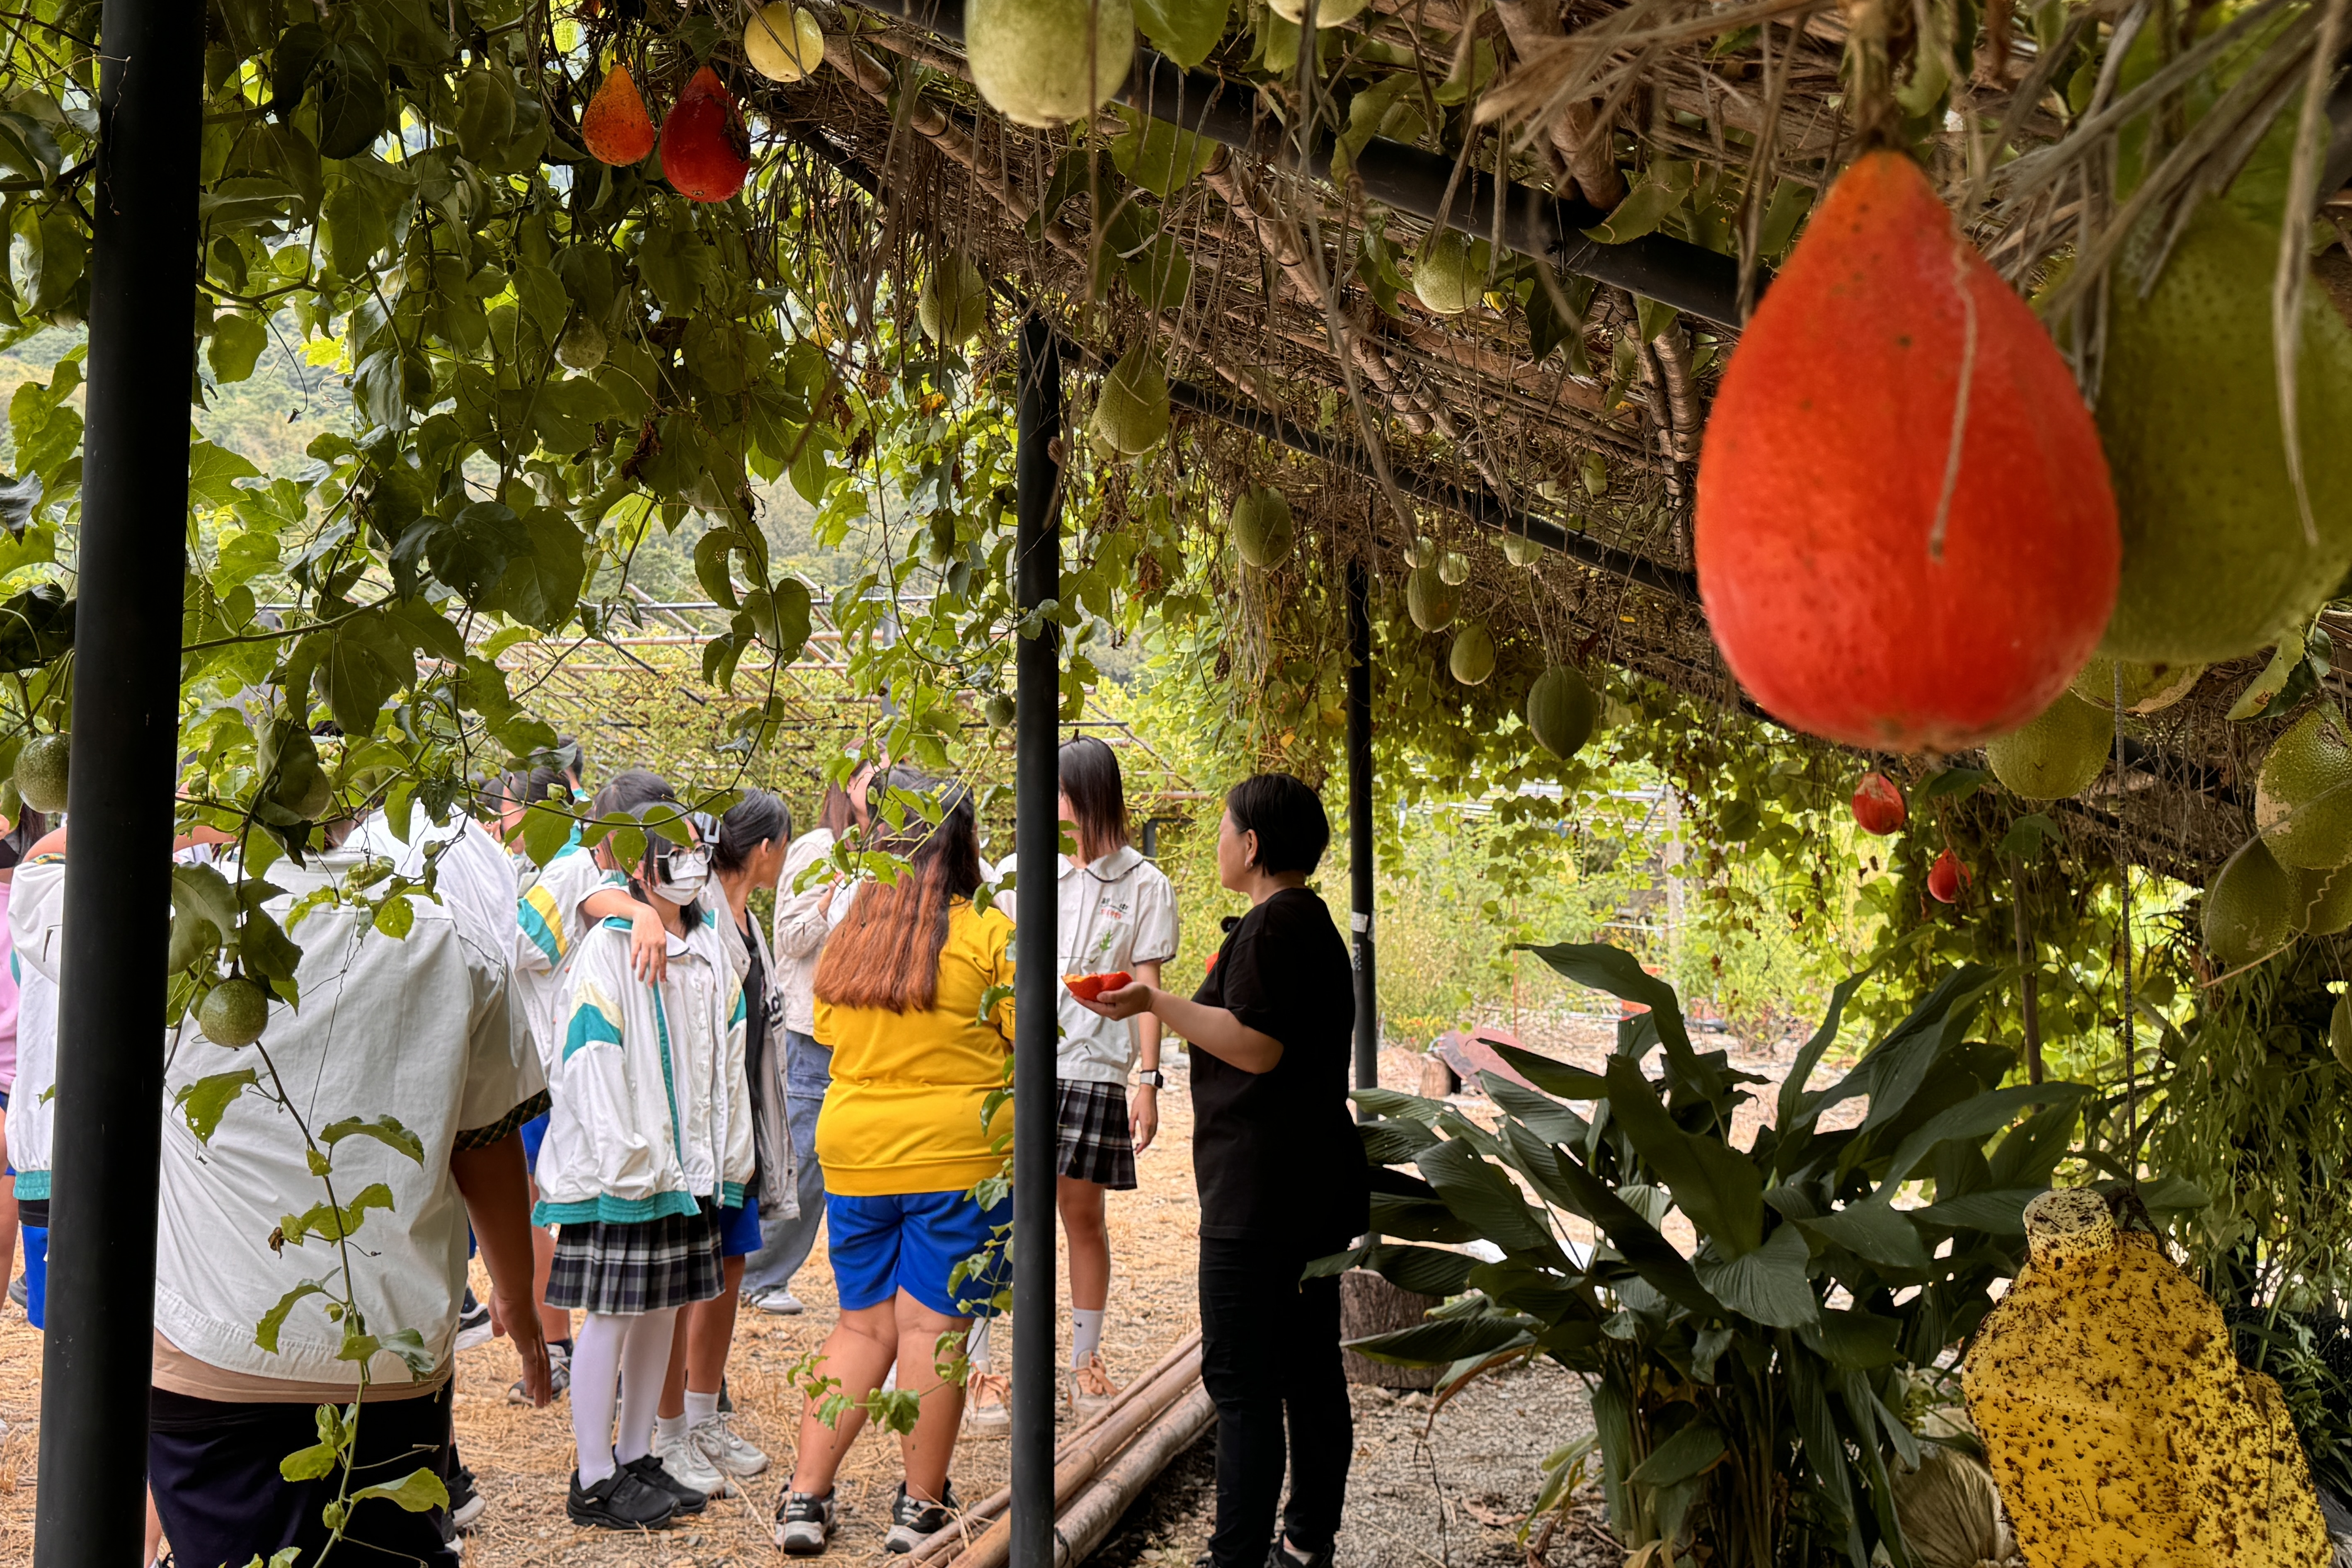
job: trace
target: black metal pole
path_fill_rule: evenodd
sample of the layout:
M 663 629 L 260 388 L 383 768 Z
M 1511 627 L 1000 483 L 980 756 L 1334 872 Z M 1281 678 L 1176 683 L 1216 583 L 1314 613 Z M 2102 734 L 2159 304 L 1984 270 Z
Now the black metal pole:
M 94 228 L 68 807 L 74 830 L 67 887 L 59 1031 L 75 1047 L 59 1055 L 35 1555 L 37 1568 L 121 1568 L 142 1562 L 161 1121 L 162 1055 L 188 471 L 188 387 L 193 366 L 204 8 L 186 0 L 105 0 L 100 24 L 100 143 L 89 205 Z
M 1374 858 L 1370 629 L 1366 567 L 1360 558 L 1349 562 L 1347 570 L 1349 662 L 1347 673 L 1346 702 L 1349 769 L 1349 820 L 1355 1010 L 1354 1031 L 1354 1079 L 1357 1089 L 1377 1088 L 1380 1030 L 1374 930 Z
M 1055 1568 L 1055 1455 L 1058 942 L 1055 863 L 1060 836 L 1057 744 L 1059 626 L 1049 618 L 1034 635 L 1022 637 L 1016 647 L 1016 845 L 1021 865 L 1016 887 L 1013 1291 L 1011 1458 L 1011 1568 Z M 1055 334 L 1042 316 L 1031 315 L 1023 324 L 1020 346 L 1016 468 L 1015 600 L 1024 615 L 1060 596 L 1058 447 L 1063 436 L 1060 357 Z

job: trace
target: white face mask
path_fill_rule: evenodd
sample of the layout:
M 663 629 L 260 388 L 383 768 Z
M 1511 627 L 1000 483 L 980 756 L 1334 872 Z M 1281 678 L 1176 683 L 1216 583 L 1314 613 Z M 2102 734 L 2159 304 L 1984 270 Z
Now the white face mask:
M 709 858 L 707 850 L 699 848 L 672 850 L 667 859 L 668 877 L 651 879 L 648 887 L 655 895 L 676 905 L 683 906 L 693 901 L 704 888 L 709 879 Z

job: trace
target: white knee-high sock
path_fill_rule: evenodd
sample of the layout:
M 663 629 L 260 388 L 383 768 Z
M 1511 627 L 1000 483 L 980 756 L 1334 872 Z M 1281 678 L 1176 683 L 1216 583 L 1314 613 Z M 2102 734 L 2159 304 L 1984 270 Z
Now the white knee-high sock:
M 616 1459 L 625 1466 L 650 1453 L 659 1402 L 667 1373 L 677 1309 L 668 1309 L 642 1314 L 632 1320 L 622 1354 L 623 1384 L 614 1444 Z
M 576 1334 L 572 1362 L 572 1410 L 580 1479 L 583 1487 L 592 1487 L 614 1472 L 614 1426 L 624 1345 L 634 1319 L 589 1312 Z
M 973 1374 L 986 1373 L 992 1371 L 990 1327 L 993 1319 L 982 1318 L 975 1321 L 968 1334 L 966 1351 L 969 1372 Z

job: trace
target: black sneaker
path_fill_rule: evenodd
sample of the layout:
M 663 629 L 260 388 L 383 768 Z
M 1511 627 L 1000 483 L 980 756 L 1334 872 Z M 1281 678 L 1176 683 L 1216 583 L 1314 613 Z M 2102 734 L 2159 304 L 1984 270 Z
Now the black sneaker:
M 583 1489 L 577 1469 L 572 1474 L 567 1503 L 567 1514 L 574 1525 L 620 1531 L 660 1530 L 671 1526 L 677 1512 L 676 1500 L 667 1490 L 648 1485 L 629 1468 L 620 1468 L 593 1486 Z
M 461 1531 L 470 1528 L 486 1510 L 486 1500 L 479 1494 L 470 1469 L 461 1465 L 453 1468 L 446 1481 L 448 1499 L 447 1517 L 454 1529 Z
M 650 1453 L 623 1467 L 624 1470 L 635 1476 L 643 1482 L 663 1491 L 674 1500 L 676 1513 L 683 1516 L 701 1513 L 707 1506 L 707 1494 L 677 1479 L 669 1473 L 656 1456 Z
M 836 1525 L 836 1494 L 830 1490 L 821 1496 L 788 1491 L 776 1511 L 772 1535 L 775 1544 L 790 1555 L 805 1556 L 824 1553 Z
M 941 1531 L 948 1528 L 961 1507 L 950 1482 L 943 1486 L 943 1498 L 935 1502 L 910 1497 L 902 1480 L 892 1509 L 892 1526 L 885 1541 L 887 1552 L 901 1554 L 911 1553 Z
M 1291 1550 L 1286 1539 L 1278 1532 L 1268 1552 L 1267 1568 L 1333 1568 L 1336 1556 L 1336 1545 L 1303 1558 Z

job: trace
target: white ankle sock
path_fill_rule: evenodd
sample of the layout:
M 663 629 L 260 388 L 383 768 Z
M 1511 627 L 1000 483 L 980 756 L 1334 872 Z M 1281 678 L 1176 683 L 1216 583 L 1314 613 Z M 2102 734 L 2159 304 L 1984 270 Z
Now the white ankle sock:
M 685 1394 L 685 1410 L 684 1420 L 688 1427 L 698 1426 L 715 1417 L 718 1413 L 719 1394 L 715 1391 L 708 1394 L 696 1392 L 689 1388 Z
M 1074 1335 L 1072 1355 L 1072 1367 L 1083 1366 L 1099 1349 L 1106 1313 L 1103 1310 L 1073 1310 L 1072 1316 Z
M 657 1443 L 671 1444 L 683 1439 L 687 1435 L 691 1417 L 689 1413 L 676 1416 L 657 1415 L 656 1426 Z
M 991 1373 L 992 1369 L 991 1341 L 991 1326 L 992 1319 L 984 1318 L 977 1321 L 969 1331 L 966 1348 L 966 1356 L 970 1373 L 975 1374 Z

